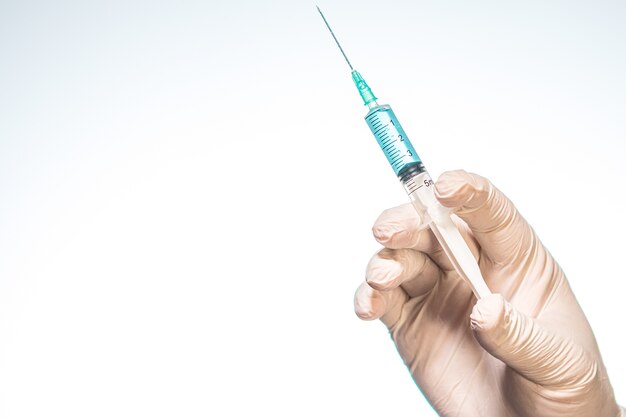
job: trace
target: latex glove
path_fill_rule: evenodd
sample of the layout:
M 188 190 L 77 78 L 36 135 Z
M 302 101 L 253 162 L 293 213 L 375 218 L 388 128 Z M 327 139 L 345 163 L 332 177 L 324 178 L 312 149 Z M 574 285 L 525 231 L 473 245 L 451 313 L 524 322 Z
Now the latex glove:
M 440 416 L 614 417 L 626 414 L 617 404 L 592 331 L 561 269 L 510 201 L 485 178 L 462 171 L 453 171 L 442 175 L 436 185 L 436 196 L 444 206 L 454 208 L 464 235 L 476 257 L 487 284 L 494 294 L 477 302 L 468 284 L 461 280 L 442 251 L 430 229 L 419 229 L 420 220 L 410 204 L 384 211 L 373 227 L 374 237 L 385 247 L 370 260 L 365 281 L 358 289 L 355 298 L 355 311 L 363 319 L 381 319 L 388 327 L 399 352 L 419 387 Z

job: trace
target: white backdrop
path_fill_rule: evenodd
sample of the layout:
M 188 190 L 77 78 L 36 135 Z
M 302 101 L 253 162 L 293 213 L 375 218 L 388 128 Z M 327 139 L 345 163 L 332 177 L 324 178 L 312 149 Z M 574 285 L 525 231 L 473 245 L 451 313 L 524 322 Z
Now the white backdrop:
M 311 1 L 11 1 L 0 2 L 0 416 L 189 416 L 292 415 L 435 416 L 413 383 L 381 323 L 359 321 L 353 313 L 352 296 L 376 247 L 369 228 L 381 210 L 408 201 L 362 119 L 365 113 L 344 62 Z M 320 2 L 350 58 L 382 100 L 391 104 L 434 178 L 445 170 L 462 168 L 487 176 L 511 197 L 563 267 L 595 331 L 619 401 L 626 404 L 626 343 L 623 332 L 625 273 L 619 264 L 624 260 L 626 153 L 626 6 L 625 2 L 377 1 Z

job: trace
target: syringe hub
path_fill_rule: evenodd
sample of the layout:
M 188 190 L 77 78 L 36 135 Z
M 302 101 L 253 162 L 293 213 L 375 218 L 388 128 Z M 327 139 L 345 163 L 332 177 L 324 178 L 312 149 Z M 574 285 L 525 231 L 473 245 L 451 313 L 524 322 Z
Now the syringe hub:
M 368 105 L 369 108 L 373 108 L 377 105 L 376 100 L 378 99 L 374 95 L 370 88 L 361 75 L 357 70 L 353 70 L 351 74 L 354 82 L 365 105 Z

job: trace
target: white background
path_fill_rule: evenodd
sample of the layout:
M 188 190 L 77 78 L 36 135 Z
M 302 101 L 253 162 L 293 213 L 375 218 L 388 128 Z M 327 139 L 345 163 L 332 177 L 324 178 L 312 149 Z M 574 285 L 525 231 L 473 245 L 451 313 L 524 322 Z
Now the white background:
M 352 296 L 376 247 L 369 229 L 382 209 L 408 201 L 362 119 L 365 113 L 344 62 L 311 1 L 10 1 L 0 1 L 0 416 L 178 416 L 293 415 L 430 416 L 434 414 L 411 380 L 381 323 L 359 321 L 353 313 Z M 624 261 L 626 153 L 626 4 L 622 1 L 363 1 L 320 2 L 349 56 L 383 102 L 391 103 L 433 177 L 459 167 L 487 176 L 511 197 L 565 270 L 597 336 L 619 402 L 626 403 L 626 342 L 624 338 Z

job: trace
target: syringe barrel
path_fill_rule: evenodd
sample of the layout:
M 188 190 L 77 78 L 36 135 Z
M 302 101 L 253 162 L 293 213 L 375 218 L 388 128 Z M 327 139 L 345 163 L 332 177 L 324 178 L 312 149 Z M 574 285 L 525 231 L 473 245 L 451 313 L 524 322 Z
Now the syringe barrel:
M 389 105 L 379 105 L 370 109 L 365 118 L 365 120 L 395 173 L 397 176 L 408 164 L 421 164 L 420 158 L 410 142 L 406 133 Z
M 423 224 L 431 222 L 427 212 L 429 207 L 440 207 L 433 193 L 434 183 L 427 172 L 422 162 L 397 118 L 389 105 L 379 105 L 372 108 L 364 118 L 395 173 L 398 177 L 422 218 Z
M 434 191 L 435 185 L 389 105 L 379 105 L 371 109 L 365 117 L 367 123 L 395 173 L 399 178 L 419 216 L 421 225 L 430 227 L 442 248 L 461 277 L 469 284 L 477 298 L 481 298 L 491 293 L 486 285 L 473 255 L 453 221 L 451 217 L 451 210 L 442 206 L 437 199 Z

